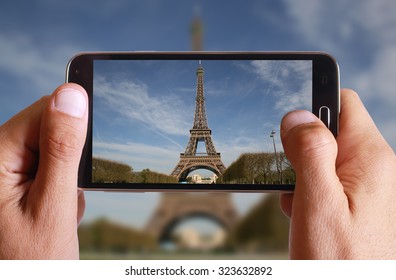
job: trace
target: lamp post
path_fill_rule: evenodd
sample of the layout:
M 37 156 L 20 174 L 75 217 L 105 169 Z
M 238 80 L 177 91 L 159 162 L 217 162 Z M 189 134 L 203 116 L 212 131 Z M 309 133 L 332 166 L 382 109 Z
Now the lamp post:
M 277 153 L 276 148 L 275 141 L 275 137 L 276 131 L 274 130 L 272 130 L 270 136 L 272 138 L 273 142 L 275 158 L 276 163 L 276 167 L 278 175 L 278 180 L 282 185 L 282 180 L 281 171 L 279 165 Z

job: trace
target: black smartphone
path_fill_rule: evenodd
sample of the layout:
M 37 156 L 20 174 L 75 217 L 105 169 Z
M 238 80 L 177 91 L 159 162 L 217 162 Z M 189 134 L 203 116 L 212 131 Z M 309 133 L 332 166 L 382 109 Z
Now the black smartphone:
M 124 52 L 120 53 L 81 53 L 72 58 L 67 67 L 67 81 L 79 84 L 85 88 L 89 96 L 89 122 L 86 142 L 80 165 L 78 186 L 85 190 L 126 191 L 227 191 L 242 192 L 293 191 L 295 182 L 294 170 L 284 153 L 279 136 L 279 125 L 284 114 L 291 110 L 302 109 L 310 110 L 322 120 L 336 137 L 338 129 L 339 103 L 339 74 L 338 65 L 332 57 L 325 53 L 289 52 L 141 52 Z

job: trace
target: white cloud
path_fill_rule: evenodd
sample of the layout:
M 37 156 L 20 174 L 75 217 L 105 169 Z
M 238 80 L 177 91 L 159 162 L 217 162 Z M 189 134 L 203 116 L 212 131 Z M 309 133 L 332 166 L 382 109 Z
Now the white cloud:
M 149 145 L 141 143 L 134 143 L 130 142 L 125 144 L 119 143 L 112 143 L 93 140 L 93 150 L 94 148 L 93 156 L 106 159 L 122 162 L 129 164 L 134 170 L 139 171 L 143 169 L 148 168 L 154 171 L 160 172 L 168 175 L 176 165 L 179 159 L 180 149 L 171 147 L 161 147 Z
M 258 135 L 255 137 L 248 137 L 244 136 L 242 131 L 239 136 L 236 136 L 229 139 L 225 139 L 222 141 L 215 141 L 216 151 L 221 153 L 222 160 L 225 165 L 228 166 L 233 162 L 236 161 L 239 156 L 244 153 L 259 152 L 273 152 L 273 145 L 272 138 L 269 137 L 269 135 Z M 277 152 L 278 151 L 283 151 L 283 147 L 277 134 L 275 138 Z
M 168 140 L 173 141 L 165 135 L 186 135 L 191 125 L 188 121 L 191 114 L 177 96 L 172 95 L 154 96 L 149 93 L 149 89 L 147 85 L 130 80 L 120 81 L 116 83 L 112 83 L 108 81 L 103 77 L 97 77 L 95 80 L 94 90 L 96 96 L 104 100 L 110 109 L 115 111 L 125 116 L 131 120 L 137 121 L 151 129 Z
M 104 142 L 94 141 L 94 148 L 97 148 L 113 150 L 119 151 L 121 153 L 134 153 L 138 155 L 145 155 L 154 156 L 159 155 L 168 157 L 174 154 L 174 149 L 164 148 L 138 143 L 129 142 L 125 144 L 113 143 L 108 143 Z
M 272 94 L 276 99 L 275 108 L 277 109 L 283 114 L 289 111 L 297 109 L 305 109 L 311 107 L 312 81 L 312 65 L 310 61 L 254 61 L 250 64 L 253 66 L 253 71 L 264 81 L 269 84 L 268 91 L 267 93 Z
M 392 104 L 393 109 L 396 105 L 396 81 L 395 77 L 396 53 L 396 44 L 381 48 L 381 52 L 375 55 L 373 63 L 370 68 L 364 69 L 356 79 L 354 83 L 359 91 L 364 93 L 363 97 L 369 101 L 371 99 L 378 99 L 384 102 L 384 105 Z
M 52 48 L 44 51 L 34 43 L 30 37 L 26 35 L 8 35 L 0 34 L 0 51 L 1 55 L 0 64 L 0 69 L 3 69 L 22 80 L 33 89 L 37 88 L 40 91 L 54 89 L 54 87 L 64 82 L 65 78 L 66 65 L 68 60 L 75 51 L 76 48 L 69 46 L 55 46 Z
M 355 22 L 370 34 L 371 38 L 376 37 L 376 42 L 381 45 L 387 42 L 395 42 L 396 36 L 396 16 L 395 18 L 396 10 L 396 2 L 391 0 L 381 0 L 373 1 L 367 0 L 365 1 L 360 1 L 359 5 L 355 5 L 355 12 L 351 14 L 352 17 Z
M 396 150 L 396 112 L 394 108 L 396 108 L 396 81 L 395 76 L 396 54 L 396 45 L 383 48 L 382 52 L 377 55 L 372 66 L 365 71 L 359 74 L 353 82 L 353 86 L 359 93 L 368 110 L 382 133 L 394 150 Z
M 301 36 L 301 40 L 309 42 L 314 48 L 331 52 L 339 61 L 341 68 L 341 83 L 356 89 L 385 137 L 395 150 L 396 144 L 396 131 L 388 127 L 395 127 L 396 113 L 394 109 L 396 105 L 396 80 L 394 76 L 396 61 L 396 2 L 391 0 L 378 0 L 374 1 L 368 0 L 354 1 L 336 0 L 332 1 L 318 0 L 285 0 L 289 15 L 295 20 L 294 29 Z

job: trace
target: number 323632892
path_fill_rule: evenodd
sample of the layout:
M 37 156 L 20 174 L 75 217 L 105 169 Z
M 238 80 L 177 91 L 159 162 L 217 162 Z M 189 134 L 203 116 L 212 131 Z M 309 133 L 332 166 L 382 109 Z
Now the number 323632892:
M 218 275 L 247 275 L 253 276 L 256 275 L 266 275 L 271 276 L 272 274 L 272 267 L 219 267 Z

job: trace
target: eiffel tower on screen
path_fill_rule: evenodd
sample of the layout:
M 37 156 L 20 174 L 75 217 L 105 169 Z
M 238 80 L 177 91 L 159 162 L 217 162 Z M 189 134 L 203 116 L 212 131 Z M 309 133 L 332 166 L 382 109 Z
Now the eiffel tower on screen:
M 222 175 L 226 168 L 222 162 L 220 153 L 217 153 L 212 140 L 211 133 L 211 128 L 209 130 L 206 113 L 204 91 L 204 69 L 200 60 L 196 73 L 197 80 L 196 97 L 196 101 L 194 121 L 193 127 L 190 131 L 190 137 L 185 152 L 180 154 L 180 159 L 178 163 L 171 174 L 173 176 L 178 178 L 179 182 L 185 181 L 189 173 L 198 169 L 206 169 L 212 171 L 218 176 Z M 197 153 L 198 142 L 204 142 L 206 149 L 206 153 Z

